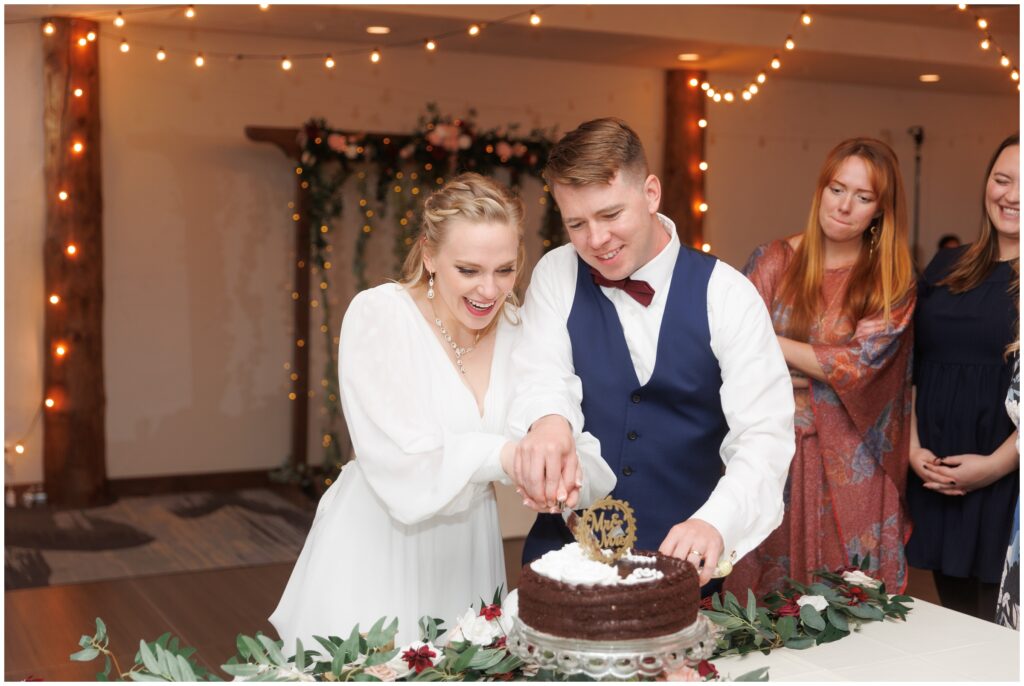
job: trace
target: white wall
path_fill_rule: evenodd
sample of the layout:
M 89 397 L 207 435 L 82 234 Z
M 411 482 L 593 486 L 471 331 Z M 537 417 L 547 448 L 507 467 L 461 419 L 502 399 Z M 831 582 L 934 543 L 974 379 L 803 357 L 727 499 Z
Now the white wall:
M 1018 129 L 1019 109 L 1017 97 L 941 94 L 773 79 L 750 105 L 710 103 L 708 108 L 706 193 L 710 211 L 706 215 L 705 238 L 719 257 L 740 268 L 755 247 L 766 241 L 804 230 L 819 170 L 829 149 L 846 137 L 861 136 L 877 137 L 892 146 L 900 159 L 911 222 L 913 217 L 914 147 L 907 128 L 920 124 L 925 133 L 922 155 L 920 207 L 920 258 L 926 263 L 934 254 L 939 236 L 955 232 L 967 243 L 977 234 L 981 215 L 982 178 L 988 159 L 1000 141 Z
M 444 112 L 460 115 L 475 106 L 482 128 L 517 122 L 524 128 L 558 126 L 563 133 L 585 119 L 614 114 L 630 121 L 646 142 L 654 170 L 661 169 L 664 93 L 661 71 L 529 59 L 393 50 L 375 67 L 363 58 L 343 58 L 334 73 L 302 61 L 287 75 L 270 62 L 215 61 L 198 71 L 180 54 L 159 65 L 144 44 L 193 49 L 294 53 L 338 48 L 301 41 L 228 35 L 188 33 L 135 27 L 132 53 L 121 55 L 112 41 L 100 42 L 106 305 L 104 331 L 107 380 L 108 475 L 114 478 L 270 468 L 284 460 L 289 444 L 288 362 L 291 350 L 292 168 L 276 149 L 244 139 L 246 125 L 295 126 L 316 115 L 343 129 L 410 131 L 427 102 L 436 101 Z M 968 237 L 977 225 L 979 178 L 990 149 L 1017 121 L 1016 99 L 943 96 L 777 79 L 750 107 L 710 105 L 707 238 L 721 257 L 738 266 L 759 242 L 801 229 L 818 168 L 827 149 L 842 137 L 863 133 L 890 139 L 909 174 L 912 154 L 905 127 L 921 123 L 926 131 L 922 232 L 925 246 L 949 229 Z M 35 24 L 6 26 L 5 237 L 5 442 L 21 437 L 41 396 L 43 227 L 41 37 Z M 349 268 L 353 227 L 340 227 L 331 292 L 339 301 L 331 334 L 353 289 Z M 16 466 L 13 482 L 41 481 L 41 433 L 37 427 Z M 371 282 L 390 277 L 391 240 L 381 235 L 371 245 Z M 319 460 L 319 397 L 311 401 L 310 460 Z M 533 219 L 540 218 L 537 186 L 522 189 Z M 312 369 L 321 368 L 325 345 L 313 335 Z M 531 235 L 531 254 L 540 250 Z

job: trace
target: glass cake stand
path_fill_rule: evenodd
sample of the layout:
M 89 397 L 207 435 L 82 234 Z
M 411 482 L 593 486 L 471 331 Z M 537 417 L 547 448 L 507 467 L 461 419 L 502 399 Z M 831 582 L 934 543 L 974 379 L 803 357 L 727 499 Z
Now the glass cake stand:
M 699 612 L 697 620 L 691 625 L 678 632 L 660 637 L 617 641 L 613 640 L 597 641 L 564 638 L 537 631 L 516 617 L 508 641 L 510 651 L 525 661 L 536 663 L 541 669 L 551 669 L 565 675 L 584 674 L 595 679 L 627 680 L 638 676 L 654 677 L 666 670 L 674 670 L 684 664 L 695 666 L 699 661 L 710 657 L 716 645 L 716 632 L 713 623 Z

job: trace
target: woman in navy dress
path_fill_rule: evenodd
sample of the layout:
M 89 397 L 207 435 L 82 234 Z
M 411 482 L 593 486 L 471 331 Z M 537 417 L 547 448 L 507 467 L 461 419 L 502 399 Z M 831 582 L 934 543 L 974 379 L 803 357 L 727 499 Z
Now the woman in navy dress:
M 906 550 L 912 566 L 932 570 L 942 605 L 993 622 L 999 584 L 1019 492 L 1016 430 L 1002 406 L 1012 377 L 1006 350 L 1016 337 L 1019 284 L 1019 137 L 1013 134 L 999 146 L 986 172 L 982 229 L 972 245 L 939 251 L 920 279 L 915 325 L 915 400 L 907 497 L 914 529 Z

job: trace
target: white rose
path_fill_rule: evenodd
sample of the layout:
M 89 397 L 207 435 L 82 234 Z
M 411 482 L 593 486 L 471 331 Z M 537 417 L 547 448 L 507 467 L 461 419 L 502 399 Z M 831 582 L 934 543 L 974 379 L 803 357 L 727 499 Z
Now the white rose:
M 501 630 L 501 634 L 508 635 L 511 631 L 514 623 L 514 619 L 518 614 L 518 590 L 516 589 L 509 593 L 502 603 L 501 609 L 502 615 L 496 620 Z
M 865 574 L 859 570 L 854 571 L 848 571 L 843 573 L 842 578 L 849 584 L 860 586 L 866 588 L 878 588 L 880 585 L 880 581 Z
M 828 606 L 828 601 L 824 596 L 818 595 L 803 595 L 797 601 L 798 606 L 811 605 L 815 610 L 820 611 L 825 610 Z
M 459 619 L 457 625 L 452 634 L 452 641 L 466 640 L 473 644 L 487 646 L 502 633 L 496 622 L 491 622 L 485 617 L 477 614 L 471 607 Z

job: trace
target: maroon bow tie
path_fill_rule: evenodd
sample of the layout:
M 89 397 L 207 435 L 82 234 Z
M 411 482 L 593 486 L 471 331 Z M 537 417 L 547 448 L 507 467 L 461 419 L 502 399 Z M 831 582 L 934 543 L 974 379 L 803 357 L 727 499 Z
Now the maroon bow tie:
M 655 292 L 648 282 L 640 280 L 635 280 L 628 277 L 621 280 L 611 280 L 601 275 L 599 271 L 590 266 L 590 272 L 595 283 L 600 286 L 618 288 L 624 291 L 644 307 L 648 307 L 652 301 Z

